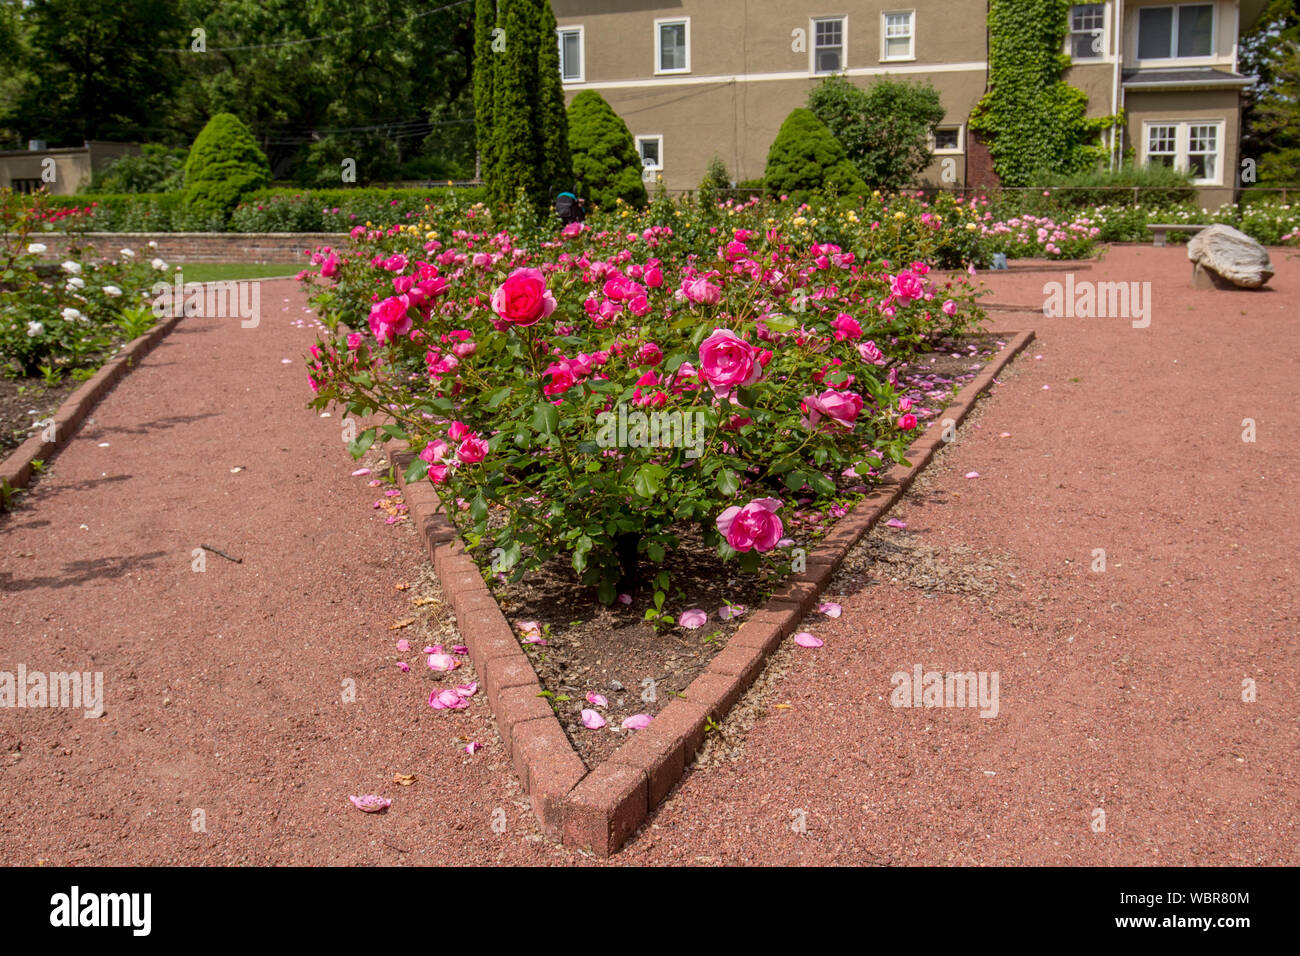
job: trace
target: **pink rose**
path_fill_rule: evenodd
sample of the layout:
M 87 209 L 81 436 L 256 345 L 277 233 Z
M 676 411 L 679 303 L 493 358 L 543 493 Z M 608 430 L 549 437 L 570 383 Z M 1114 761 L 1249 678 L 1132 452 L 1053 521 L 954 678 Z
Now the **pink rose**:
M 657 366 L 663 359 L 663 353 L 661 348 L 656 343 L 650 342 L 646 342 L 638 349 L 637 356 L 637 360 L 638 366 Z
M 832 327 L 835 331 L 835 340 L 840 341 L 847 339 L 855 340 L 861 337 L 863 333 L 861 326 L 857 321 L 847 314 L 841 312 L 832 323 Z
M 854 425 L 863 405 L 862 397 L 852 392 L 829 389 L 816 396 L 808 396 L 803 400 L 802 407 L 807 417 L 808 427 L 816 427 L 824 416 L 834 424 L 851 429 Z
M 338 258 L 331 252 L 328 257 L 324 260 L 320 270 L 320 275 L 324 278 L 332 278 L 337 274 L 339 263 Z
M 707 383 L 717 392 L 727 394 L 734 388 L 751 385 L 757 381 L 763 372 L 758 359 L 758 351 L 729 329 L 716 329 L 701 343 L 699 352 L 701 373 Z
M 451 440 L 458 442 L 472 434 L 470 429 L 463 422 L 457 421 L 452 421 L 448 429 L 448 435 Z
M 450 447 L 446 443 L 440 440 L 435 440 L 426 446 L 419 455 L 420 459 L 432 464 L 442 461 Z
M 884 355 L 874 342 L 870 341 L 858 344 L 857 349 L 862 360 L 867 363 L 877 365 L 883 365 L 885 361 Z
M 457 456 L 463 463 L 474 464 L 483 461 L 489 449 L 487 442 L 475 436 L 470 436 L 460 443 L 457 452 Z
M 924 283 L 921 276 L 912 271 L 904 271 L 891 278 L 891 294 L 904 303 L 919 299 L 924 295 Z
M 733 506 L 723 511 L 716 520 L 716 526 L 727 542 L 735 551 L 745 552 L 752 549 L 761 552 L 772 550 L 782 538 L 783 532 L 782 522 L 774 513 L 783 505 L 779 499 L 764 498 L 752 501 L 742 508 Z
M 941 307 L 944 314 L 950 317 L 954 317 L 957 311 L 957 306 L 955 302 L 951 300 L 946 300 Z
M 556 300 L 546 286 L 542 271 L 531 268 L 522 268 L 514 271 L 494 292 L 491 298 L 492 308 L 500 317 L 519 326 L 531 326 L 544 317 L 550 316 L 556 307 Z
M 908 413 L 899 417 L 897 424 L 900 430 L 907 431 L 914 429 L 917 424 L 917 419 L 915 415 Z
M 721 301 L 721 291 L 720 287 L 710 282 L 704 277 L 685 281 L 682 288 L 685 295 L 690 301 L 701 304 L 716 305 Z
M 543 372 L 543 376 L 549 376 L 549 382 L 543 386 L 543 393 L 550 396 L 563 394 L 575 385 L 576 380 L 569 365 L 564 363 L 553 363 Z
M 428 469 L 428 477 L 431 482 L 436 485 L 441 484 L 445 482 L 449 471 L 448 466 L 444 464 L 431 464 Z

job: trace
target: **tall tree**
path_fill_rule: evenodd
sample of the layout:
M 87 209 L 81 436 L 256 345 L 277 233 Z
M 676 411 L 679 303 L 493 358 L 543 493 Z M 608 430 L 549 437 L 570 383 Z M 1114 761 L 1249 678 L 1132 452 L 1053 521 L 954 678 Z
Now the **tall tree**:
M 539 121 L 542 180 L 551 190 L 571 189 L 574 176 L 569 144 L 567 115 L 561 75 L 556 18 L 549 0 L 541 0 L 541 15 L 539 35 Z
M 495 154 L 492 144 L 492 136 L 494 125 L 494 88 L 495 62 L 493 46 L 495 32 L 498 27 L 497 0 L 476 0 L 476 11 L 474 33 L 474 47 L 473 98 L 476 141 L 476 170 L 480 178 L 489 178 L 489 173 L 485 166 Z
M 1245 92 L 1243 114 L 1242 158 L 1254 162 L 1244 164 L 1241 175 L 1243 185 L 1250 185 L 1252 164 L 1260 182 L 1293 184 L 1300 183 L 1300 61 L 1300 13 L 1295 0 L 1271 0 L 1257 21 L 1241 38 L 1239 61 L 1241 72 L 1257 78 L 1256 84 Z
M 159 129 L 176 77 L 175 62 L 157 50 L 176 47 L 179 33 L 174 0 L 34 0 L 21 14 L 30 27 L 31 59 L 29 64 L 32 80 L 18 100 L 18 123 L 26 137 L 47 139 L 52 145 L 78 145 L 89 139 L 132 140 L 144 138 Z

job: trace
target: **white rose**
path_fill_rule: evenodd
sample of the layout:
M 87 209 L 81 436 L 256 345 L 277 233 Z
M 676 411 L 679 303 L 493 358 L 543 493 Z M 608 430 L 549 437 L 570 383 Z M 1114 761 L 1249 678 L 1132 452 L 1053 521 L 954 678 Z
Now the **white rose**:
M 82 270 L 81 264 L 71 260 L 61 263 L 61 268 L 66 272 L 73 275 L 79 274 Z
M 28 253 L 41 254 L 47 252 L 47 246 L 41 243 L 32 243 L 28 245 Z
M 156 241 L 149 241 L 147 245 L 151 249 L 155 249 L 159 247 Z
M 84 288 L 85 284 L 84 280 L 78 277 L 73 277 L 68 280 L 67 286 L 69 291 L 76 289 Z
M 61 313 L 63 319 L 70 322 L 75 321 L 83 321 L 85 317 L 80 311 L 74 308 L 69 307 L 63 309 Z
M 113 285 L 105 285 L 102 289 L 103 294 L 110 297 L 117 297 L 123 294 L 120 288 Z
M 121 255 L 126 258 L 132 258 L 136 255 L 133 250 L 129 248 L 124 248 L 119 251 Z
M 160 258 L 153 258 L 150 263 L 152 268 L 159 271 L 165 271 L 167 267 L 167 263 Z
M 35 337 L 44 333 L 44 325 L 38 321 L 33 321 L 28 323 L 27 333 L 28 337 Z

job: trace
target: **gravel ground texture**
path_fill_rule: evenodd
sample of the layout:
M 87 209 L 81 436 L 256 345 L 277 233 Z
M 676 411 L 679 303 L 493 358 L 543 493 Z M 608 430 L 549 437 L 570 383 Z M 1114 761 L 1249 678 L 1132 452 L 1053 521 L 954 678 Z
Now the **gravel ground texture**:
M 1277 274 L 1266 292 L 1194 291 L 1182 248 L 1115 247 L 1099 262 L 986 275 L 993 302 L 1037 306 L 1051 280 L 1151 282 L 1151 323 L 993 311 L 993 329 L 1036 328 L 1038 337 L 893 513 L 907 528 L 879 527 L 853 554 L 833 587 L 844 614 L 807 620 L 822 648 L 784 647 L 673 794 L 614 864 L 1293 864 L 1300 862 L 1294 808 L 1300 804 L 1295 543 L 1300 537 L 1293 300 L 1300 295 L 1300 259 L 1272 249 Z M 431 711 L 426 701 L 433 677 L 419 661 L 401 674 L 396 639 L 423 640 L 418 627 L 388 629 L 437 592 L 410 527 L 388 523 L 342 447 L 340 419 L 308 411 L 301 357 L 313 340 L 304 298 L 290 280 L 265 283 L 261 325 L 244 330 L 237 319 L 188 318 L 107 397 L 14 514 L 0 517 L 0 671 L 102 671 L 105 714 L 93 720 L 70 708 L 0 710 L 0 864 L 535 864 L 592 862 L 540 837 L 480 693 L 465 711 Z M 916 666 L 924 672 L 972 672 L 998 678 L 995 709 L 893 706 Z M 394 801 L 382 815 L 356 811 L 347 796 L 374 793 Z M 193 570 L 201 543 L 243 559 L 240 565 L 205 551 L 204 571 Z

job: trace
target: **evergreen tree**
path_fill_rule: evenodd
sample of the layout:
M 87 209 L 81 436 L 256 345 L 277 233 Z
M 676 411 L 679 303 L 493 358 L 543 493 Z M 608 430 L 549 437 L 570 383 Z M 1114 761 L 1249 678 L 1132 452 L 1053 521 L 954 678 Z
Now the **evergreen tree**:
M 258 147 L 248 127 L 237 117 L 229 113 L 221 113 L 212 117 L 196 139 L 190 150 L 184 169 L 185 203 L 198 211 L 229 215 L 244 194 L 267 185 L 271 179 L 267 158 Z
M 619 199 L 637 206 L 644 205 L 647 199 L 640 159 L 632 136 L 625 123 L 595 90 L 585 90 L 575 97 L 568 109 L 569 140 L 574 174 L 580 194 L 598 206 L 611 206 Z
M 813 192 L 832 185 L 840 195 L 865 192 L 866 187 L 846 155 L 843 147 L 827 127 L 812 111 L 805 108 L 796 108 L 784 121 L 769 151 L 764 180 L 768 193 L 774 196 L 786 195 L 797 203 L 808 202 Z
M 473 99 L 478 168 L 479 177 L 485 180 L 491 179 L 489 164 L 494 154 L 492 139 L 494 112 L 494 91 L 495 59 L 492 48 L 493 39 L 492 32 L 497 26 L 496 0 L 476 0 L 476 11 L 474 37 Z
M 538 120 L 538 46 L 539 8 L 537 0 L 501 0 L 500 15 L 505 33 L 505 50 L 496 54 L 493 84 L 494 119 L 491 140 L 494 155 L 488 183 L 489 193 L 495 202 L 510 203 L 520 188 L 534 200 L 545 200 L 546 189 L 541 179 Z
M 541 0 L 539 38 L 539 144 L 542 166 L 542 183 L 550 190 L 561 191 L 572 188 L 573 172 L 569 143 L 568 122 L 562 84 L 556 20 L 549 0 Z

